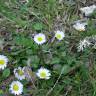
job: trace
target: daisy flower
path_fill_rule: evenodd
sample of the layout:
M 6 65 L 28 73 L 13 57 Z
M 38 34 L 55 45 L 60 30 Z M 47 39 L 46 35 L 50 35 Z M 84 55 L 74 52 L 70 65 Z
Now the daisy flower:
M 38 70 L 36 74 L 40 79 L 49 79 L 51 75 L 50 71 L 47 69 L 42 67 L 39 69 Z
M 42 33 L 40 33 L 34 36 L 34 41 L 39 45 L 40 45 L 46 42 L 46 38 L 44 34 Z
M 55 36 L 58 40 L 62 40 L 65 36 L 64 32 L 58 30 L 58 31 L 55 32 Z
M 81 8 L 80 7 L 80 11 L 86 15 L 84 16 L 88 16 L 93 13 L 96 8 L 96 5 L 90 5 L 92 6 L 87 7 L 89 6 Z
M 78 22 L 74 24 L 73 27 L 74 28 L 79 31 L 85 31 L 86 29 L 86 27 L 87 23 L 82 23 Z
M 86 39 L 85 39 L 81 41 L 80 40 L 79 46 L 77 48 L 79 52 L 84 50 L 84 48 L 88 47 L 92 44 Z
M 14 74 L 17 79 L 21 80 L 25 79 L 24 70 L 24 66 L 23 68 L 19 67 L 14 69 Z
M 2 70 L 7 67 L 8 59 L 6 56 L 2 55 L 0 55 L 0 69 L 2 69 Z
M 12 94 L 17 95 L 18 95 L 22 94 L 23 90 L 23 84 L 21 82 L 17 81 L 13 81 L 10 86 L 9 90 Z

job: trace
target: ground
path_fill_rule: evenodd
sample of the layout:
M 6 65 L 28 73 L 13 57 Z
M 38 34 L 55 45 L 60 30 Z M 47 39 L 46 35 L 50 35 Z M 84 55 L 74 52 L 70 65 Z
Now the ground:
M 87 37 L 95 36 L 96 34 L 96 14 L 94 14 L 90 17 L 86 18 L 80 11 L 80 8 L 96 4 L 96 0 L 28 0 L 28 2 L 25 0 L 0 0 L 0 54 L 7 56 L 9 60 L 7 67 L 3 70 L 0 70 L 0 96 L 13 96 L 9 90 L 9 89 L 11 82 L 17 80 L 14 75 L 13 70 L 18 67 L 20 66 L 22 67 L 26 66 L 30 69 L 26 70 L 29 72 L 29 78 L 27 75 L 25 80 L 20 81 L 24 85 L 24 89 L 22 95 L 17 95 L 20 96 L 96 96 L 96 51 L 93 47 L 87 48 L 80 52 L 78 52 L 77 47 L 80 41 Z M 43 80 L 39 78 L 35 74 L 40 67 L 44 67 L 50 70 L 51 74 L 51 78 L 47 80 Z M 86 21 L 87 19 L 88 23 L 87 30 L 81 32 L 74 29 L 73 26 L 74 22 L 79 20 L 84 21 Z M 39 33 L 43 33 L 46 35 L 47 41 L 47 42 L 41 45 L 36 44 L 33 39 L 35 35 Z M 59 41 L 55 38 L 54 39 L 55 30 L 59 30 L 64 32 L 65 36 L 63 40 Z

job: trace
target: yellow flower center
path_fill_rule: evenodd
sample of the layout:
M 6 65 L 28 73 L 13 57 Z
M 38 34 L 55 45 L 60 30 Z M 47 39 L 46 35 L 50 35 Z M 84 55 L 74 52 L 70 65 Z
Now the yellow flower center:
M 18 70 L 18 74 L 21 76 L 25 74 L 24 73 L 22 70 Z
M 38 37 L 38 41 L 40 42 L 44 39 L 42 37 Z
M 79 31 L 86 31 L 83 29 L 79 29 Z
M 5 64 L 5 60 L 0 60 L 0 65 L 4 65 Z
M 59 34 L 56 35 L 57 39 L 61 39 L 63 37 Z
M 13 85 L 13 90 L 16 91 L 20 90 L 19 89 L 19 86 L 16 84 Z
M 46 73 L 45 72 L 41 72 L 40 75 L 43 79 L 44 78 L 46 77 Z

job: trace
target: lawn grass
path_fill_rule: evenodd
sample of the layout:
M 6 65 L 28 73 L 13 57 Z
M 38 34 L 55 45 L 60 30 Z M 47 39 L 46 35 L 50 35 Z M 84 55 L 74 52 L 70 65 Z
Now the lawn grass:
M 94 4 L 96 4 L 96 0 L 31 0 L 27 3 L 21 2 L 26 0 L 0 0 L 0 42 L 1 40 L 0 47 L 0 54 L 4 54 L 5 55 L 9 58 L 9 62 L 7 68 L 10 71 L 8 77 L 4 76 L 4 70 L 0 72 L 0 96 L 15 96 L 9 93 L 9 86 L 12 81 L 17 80 L 14 76 L 13 72 L 14 68 L 16 68 L 20 66 L 25 67 L 23 66 L 28 66 L 28 60 L 30 60 L 30 67 L 32 72 L 31 73 L 29 72 L 31 75 L 32 80 L 26 81 L 28 80 L 23 80 L 22 82 L 24 86 L 24 90 L 22 95 L 18 95 L 21 96 L 96 96 L 96 74 L 95 76 L 96 70 L 96 49 L 91 48 L 87 48 L 82 52 L 78 52 L 77 49 L 80 40 L 81 40 L 88 36 L 92 36 L 96 35 L 96 13 L 92 18 L 88 18 L 88 30 L 84 32 L 79 32 L 75 30 L 72 26 L 76 20 L 86 20 L 81 13 L 79 9 L 82 7 L 87 6 Z M 34 76 L 34 72 L 36 72 L 38 68 L 42 67 L 41 66 L 48 68 L 51 72 L 51 78 L 48 80 L 41 80 Z M 33 39 L 34 35 L 38 33 L 43 33 L 47 36 L 48 42 L 40 46 L 35 43 Z M 57 30 L 61 30 L 65 32 L 65 37 L 63 41 L 54 40 L 54 31 Z M 93 26 L 95 23 L 95 27 Z

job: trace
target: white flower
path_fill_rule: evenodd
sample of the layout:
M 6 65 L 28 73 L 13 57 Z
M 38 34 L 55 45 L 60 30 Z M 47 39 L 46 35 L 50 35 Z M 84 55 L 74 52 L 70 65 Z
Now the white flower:
M 86 29 L 86 27 L 87 23 L 82 23 L 78 22 L 73 25 L 73 26 L 76 30 L 81 31 L 85 31 Z
M 0 55 L 0 69 L 2 69 L 2 70 L 7 67 L 8 59 L 6 56 L 2 55 Z
M 44 34 L 42 33 L 40 33 L 34 36 L 34 41 L 38 44 L 40 45 L 46 42 L 46 38 Z
M 58 30 L 58 31 L 55 32 L 55 36 L 58 40 L 62 40 L 65 36 L 64 32 Z
M 30 0 L 26 0 L 27 4 L 29 1 Z
M 39 78 L 44 79 L 49 79 L 51 75 L 50 71 L 47 69 L 42 67 L 39 69 L 38 70 L 36 74 Z
M 17 95 L 18 95 L 22 94 L 23 90 L 23 84 L 21 82 L 17 81 L 13 81 L 10 86 L 9 90 L 12 94 Z
M 93 13 L 96 8 L 96 5 L 92 5 L 92 6 L 87 7 L 89 6 L 81 8 L 80 7 L 80 11 L 86 15 L 84 16 L 88 16 Z
M 21 80 L 25 79 L 24 70 L 24 66 L 23 68 L 19 67 L 14 69 L 14 74 L 17 79 Z
M 78 48 L 77 46 L 78 52 L 85 50 L 83 49 L 87 47 L 88 47 L 92 44 L 86 39 L 85 39 L 81 41 L 80 42 Z

